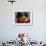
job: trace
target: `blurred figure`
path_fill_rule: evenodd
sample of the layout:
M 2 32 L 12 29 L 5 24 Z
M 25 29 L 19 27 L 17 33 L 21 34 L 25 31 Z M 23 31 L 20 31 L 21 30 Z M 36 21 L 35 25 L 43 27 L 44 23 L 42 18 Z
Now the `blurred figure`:
M 21 46 L 25 45 L 24 40 L 25 33 L 24 35 L 24 33 L 20 33 L 18 36 L 20 39 L 19 44 L 20 42 L 20 46 Z

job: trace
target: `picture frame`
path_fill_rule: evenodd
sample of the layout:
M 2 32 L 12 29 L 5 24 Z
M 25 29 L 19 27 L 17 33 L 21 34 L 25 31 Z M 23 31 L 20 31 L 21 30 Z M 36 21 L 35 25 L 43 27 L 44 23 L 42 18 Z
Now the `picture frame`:
M 20 26 L 24 26 L 31 25 L 32 27 L 33 21 L 33 15 L 32 10 L 18 10 L 16 11 L 15 12 L 15 19 L 14 24 Z M 25 19 L 25 20 L 24 21 L 24 19 Z

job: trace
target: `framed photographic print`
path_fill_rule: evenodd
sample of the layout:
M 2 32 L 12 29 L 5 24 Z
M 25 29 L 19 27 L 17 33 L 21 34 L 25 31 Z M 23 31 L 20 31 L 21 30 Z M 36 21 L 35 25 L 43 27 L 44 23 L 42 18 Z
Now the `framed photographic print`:
M 15 13 L 15 25 L 32 25 L 33 21 L 32 10 L 31 11 L 27 10 L 17 10 Z

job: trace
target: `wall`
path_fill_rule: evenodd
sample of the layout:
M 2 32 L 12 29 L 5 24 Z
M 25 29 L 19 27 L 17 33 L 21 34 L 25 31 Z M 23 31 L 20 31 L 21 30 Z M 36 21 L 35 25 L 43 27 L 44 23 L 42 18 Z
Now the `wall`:
M 44 40 L 42 41 L 46 40 L 46 35 L 45 37 L 46 33 L 46 1 L 44 0 L 17 0 L 16 3 L 15 2 L 13 6 L 10 2 L 7 2 L 7 0 L 0 0 L 0 40 L 12 40 L 10 39 L 14 40 L 15 40 L 15 39 L 17 36 L 18 32 L 26 32 L 30 34 L 31 34 L 31 38 L 34 40 L 41 41 L 39 40 Z M 16 26 L 12 23 L 14 23 L 14 17 L 16 9 L 17 10 L 33 10 L 33 25 L 31 26 Z

